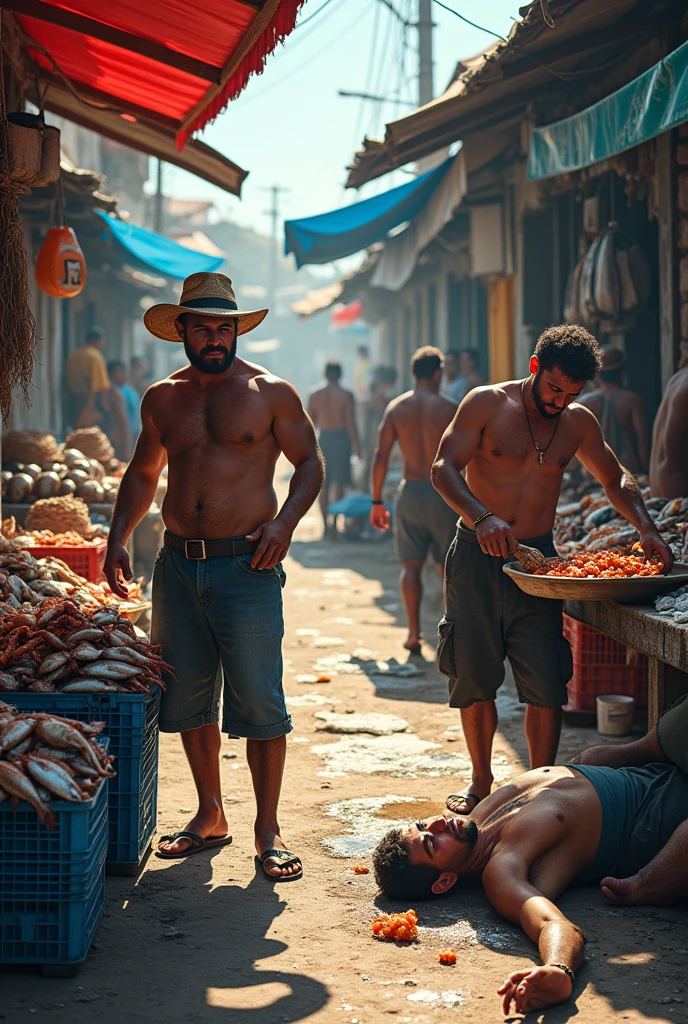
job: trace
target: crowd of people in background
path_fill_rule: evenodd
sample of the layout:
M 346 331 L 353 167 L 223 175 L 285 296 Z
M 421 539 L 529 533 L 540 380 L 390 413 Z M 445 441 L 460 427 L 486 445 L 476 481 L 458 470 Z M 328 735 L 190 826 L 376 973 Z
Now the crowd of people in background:
M 117 458 L 128 462 L 141 427 L 140 408 L 141 400 L 150 382 L 150 365 L 143 356 L 133 356 L 128 365 L 120 359 L 105 361 L 106 334 L 102 327 L 95 326 L 87 331 L 84 344 L 71 353 L 66 362 L 65 373 L 67 399 L 66 424 L 70 428 L 98 426 L 108 435 L 114 447 Z

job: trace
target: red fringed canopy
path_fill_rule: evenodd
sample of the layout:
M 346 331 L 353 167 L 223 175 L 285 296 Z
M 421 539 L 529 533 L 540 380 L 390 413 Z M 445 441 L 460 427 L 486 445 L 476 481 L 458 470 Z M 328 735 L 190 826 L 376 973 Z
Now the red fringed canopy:
M 293 31 L 298 11 L 304 0 L 116 0 L 3 0 L 2 9 L 15 11 L 27 51 L 61 90 L 65 87 L 90 102 L 173 132 L 180 150 L 193 133 L 200 130 L 243 90 L 251 74 L 262 72 L 268 55 Z

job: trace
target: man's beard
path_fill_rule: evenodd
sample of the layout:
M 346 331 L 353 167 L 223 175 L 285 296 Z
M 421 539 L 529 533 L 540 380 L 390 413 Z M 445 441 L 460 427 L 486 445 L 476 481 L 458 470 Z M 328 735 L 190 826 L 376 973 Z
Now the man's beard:
M 219 375 L 227 371 L 233 364 L 236 356 L 238 339 L 236 336 L 229 350 L 222 346 L 205 346 L 197 354 L 189 343 L 184 330 L 184 347 L 186 355 L 191 365 L 200 372 L 210 375 Z M 223 358 L 207 358 L 208 353 L 218 351 L 223 352 Z
M 473 820 L 469 820 L 465 824 L 460 834 L 459 841 L 466 844 L 472 849 L 475 847 L 478 839 L 479 831 L 477 823 Z
M 540 391 L 539 384 L 540 372 L 537 373 L 532 383 L 531 393 L 539 413 L 545 418 L 554 419 L 560 415 L 563 410 L 553 411 L 546 404 L 543 400 Z

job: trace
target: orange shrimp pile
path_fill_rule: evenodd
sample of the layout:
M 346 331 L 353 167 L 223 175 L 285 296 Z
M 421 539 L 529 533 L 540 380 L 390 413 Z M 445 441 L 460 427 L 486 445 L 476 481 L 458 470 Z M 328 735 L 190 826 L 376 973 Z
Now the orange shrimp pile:
M 440 964 L 454 966 L 457 961 L 457 956 L 455 950 L 440 950 L 438 958 Z
M 532 570 L 534 574 L 552 577 L 585 578 L 612 578 L 617 579 L 634 576 L 652 576 L 660 574 L 662 567 L 661 562 L 646 559 L 642 556 L 631 554 L 624 554 L 610 550 L 580 552 L 567 557 L 551 560 L 545 568 Z
M 417 937 L 417 916 L 415 910 L 411 909 L 405 912 L 388 915 L 384 914 L 378 916 L 372 923 L 372 932 L 375 937 L 382 940 L 387 939 L 393 941 L 415 941 Z
M 60 533 L 49 530 L 35 530 L 22 534 L 22 539 L 26 538 L 30 538 L 31 545 L 41 547 L 76 547 L 91 546 L 91 542 L 87 541 L 79 534 L 72 530 Z

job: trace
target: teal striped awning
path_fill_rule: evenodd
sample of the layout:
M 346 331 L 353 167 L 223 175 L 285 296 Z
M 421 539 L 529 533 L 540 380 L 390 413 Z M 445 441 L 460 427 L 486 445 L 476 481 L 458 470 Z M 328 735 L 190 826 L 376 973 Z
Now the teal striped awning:
M 633 81 L 589 108 L 559 122 L 533 129 L 530 144 L 528 175 L 530 180 L 539 180 L 581 169 L 627 150 L 688 120 L 688 41 Z

